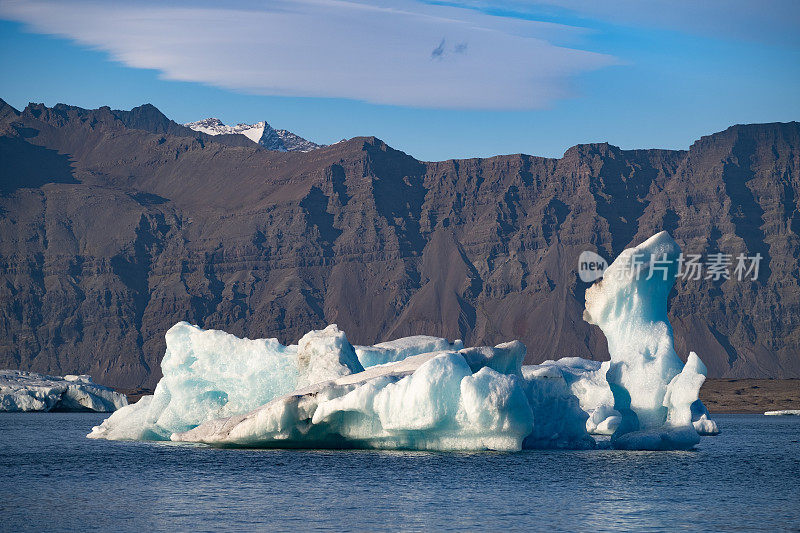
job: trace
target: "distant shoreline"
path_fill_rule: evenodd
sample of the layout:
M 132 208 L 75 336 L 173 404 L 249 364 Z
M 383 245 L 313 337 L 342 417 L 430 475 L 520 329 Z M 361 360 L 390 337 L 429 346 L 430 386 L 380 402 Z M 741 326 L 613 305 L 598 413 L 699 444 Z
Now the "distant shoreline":
M 738 379 L 716 378 L 707 380 L 700 391 L 700 398 L 706 406 L 712 415 L 718 413 L 755 413 L 762 414 L 767 410 L 800 409 L 800 379 Z

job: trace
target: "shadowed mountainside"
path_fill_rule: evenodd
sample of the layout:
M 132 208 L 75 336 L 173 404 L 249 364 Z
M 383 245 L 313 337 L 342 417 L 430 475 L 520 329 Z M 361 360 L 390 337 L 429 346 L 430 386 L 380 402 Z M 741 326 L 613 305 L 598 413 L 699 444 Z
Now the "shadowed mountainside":
M 590 248 L 609 258 L 661 229 L 669 230 L 686 252 L 763 255 L 758 281 L 679 280 L 669 303 L 679 355 L 695 350 L 716 377 L 800 377 L 800 123 L 740 125 L 700 139 L 687 151 L 625 150 L 606 144 L 578 145 L 557 160 L 523 155 L 422 163 L 374 138 L 356 138 L 307 153 L 284 153 L 265 150 L 239 135 L 209 136 L 173 123 L 151 105 L 125 111 L 31 104 L 21 113 L 0 102 L 0 366 L 55 374 L 88 372 L 99 382 L 125 388 L 153 385 L 158 380 L 165 331 L 179 319 L 249 337 L 277 336 L 282 342 L 294 342 L 308 330 L 337 322 L 353 343 L 364 344 L 412 334 L 430 334 L 463 339 L 467 345 L 496 343 L 517 338 L 528 346 L 528 363 L 565 356 L 607 358 L 605 340 L 598 329 L 581 321 L 585 284 L 576 275 L 579 252 Z

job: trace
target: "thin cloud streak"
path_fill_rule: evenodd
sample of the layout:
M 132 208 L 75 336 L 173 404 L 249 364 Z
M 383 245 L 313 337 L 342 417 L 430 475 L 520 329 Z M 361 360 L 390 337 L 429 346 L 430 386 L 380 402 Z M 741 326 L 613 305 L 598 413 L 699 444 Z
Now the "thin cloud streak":
M 373 4 L 336 0 L 279 0 L 266 5 L 235 1 L 219 8 L 210 3 L 197 7 L 184 4 L 104 2 L 66 0 L 62 1 L 0 1 L 0 17 L 22 22 L 33 32 L 61 36 L 109 54 L 115 60 L 131 67 L 158 70 L 165 79 L 198 82 L 228 89 L 262 95 L 344 98 L 379 104 L 429 108 L 486 109 L 538 109 L 571 95 L 570 84 L 577 75 L 619 63 L 613 56 L 556 45 L 551 41 L 570 42 L 585 32 L 583 28 L 487 15 L 470 9 L 428 5 L 409 0 Z
M 562 9 L 581 17 L 613 24 L 641 28 L 655 28 L 689 34 L 735 41 L 745 41 L 770 45 L 800 47 L 800 3 L 796 0 L 657 0 L 609 0 L 600 2 L 596 0 L 454 0 L 451 5 L 488 11 L 499 10 L 510 11 L 534 17 L 540 14 L 552 13 L 554 9 Z

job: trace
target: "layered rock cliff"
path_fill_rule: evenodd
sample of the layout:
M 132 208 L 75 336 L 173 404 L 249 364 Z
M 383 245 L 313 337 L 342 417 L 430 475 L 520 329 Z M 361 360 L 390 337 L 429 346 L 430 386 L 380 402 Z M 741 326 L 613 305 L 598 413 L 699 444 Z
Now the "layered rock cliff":
M 520 339 L 528 345 L 528 362 L 564 356 L 608 358 L 603 334 L 580 319 L 586 285 L 578 278 L 577 259 L 582 250 L 595 250 L 607 258 L 665 228 L 688 253 L 762 254 L 758 280 L 680 280 L 669 302 L 678 351 L 684 358 L 690 348 L 701 356 L 712 376 L 800 377 L 800 127 L 799 123 L 742 125 L 700 139 L 687 151 L 621 149 L 607 144 L 575 145 L 560 160 L 522 155 L 429 163 L 418 161 L 374 138 L 357 138 L 306 153 L 270 151 L 231 136 L 207 136 L 171 122 L 150 105 L 126 112 L 31 104 L 21 112 L 0 103 L 0 367 L 51 373 L 89 373 L 99 382 L 120 387 L 152 386 L 158 379 L 166 329 L 182 320 L 252 338 L 276 335 L 282 342 L 295 341 L 308 330 L 337 322 L 353 343 L 368 344 L 415 333 L 463 339 L 466 346 Z

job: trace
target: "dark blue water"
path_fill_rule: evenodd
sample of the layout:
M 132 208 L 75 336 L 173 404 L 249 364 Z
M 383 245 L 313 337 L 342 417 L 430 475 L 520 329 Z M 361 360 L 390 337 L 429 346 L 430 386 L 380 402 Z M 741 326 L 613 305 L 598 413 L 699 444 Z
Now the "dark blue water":
M 395 453 L 363 451 L 275 451 L 219 449 L 182 445 L 96 441 L 83 437 L 104 415 L 55 413 L 47 414 L 0 414 L 0 531 L 124 530 L 373 530 L 377 529 L 586 530 L 800 530 L 800 417 L 772 417 L 741 415 L 716 416 L 724 434 L 704 440 L 694 452 L 540 451 L 517 453 Z

